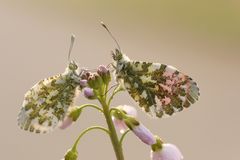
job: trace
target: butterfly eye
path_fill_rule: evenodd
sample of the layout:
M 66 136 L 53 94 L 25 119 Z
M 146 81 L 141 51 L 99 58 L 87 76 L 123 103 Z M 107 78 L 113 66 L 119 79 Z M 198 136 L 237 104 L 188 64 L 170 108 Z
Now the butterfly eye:
M 69 68 L 69 69 L 73 71 L 78 69 L 78 68 L 77 64 L 73 61 L 71 63 L 70 61 Z
M 115 53 L 113 51 L 112 55 L 114 60 L 117 61 L 121 60 L 123 56 L 121 52 L 117 49 L 116 48 Z

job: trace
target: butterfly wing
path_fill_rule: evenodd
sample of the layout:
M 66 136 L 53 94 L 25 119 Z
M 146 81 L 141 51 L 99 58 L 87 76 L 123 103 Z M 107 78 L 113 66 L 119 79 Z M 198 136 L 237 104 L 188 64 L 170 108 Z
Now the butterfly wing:
M 42 80 L 32 87 L 25 95 L 21 110 L 18 117 L 18 123 L 21 128 L 25 130 L 29 130 L 31 132 L 42 133 L 46 133 L 54 129 L 63 119 L 68 109 L 73 102 L 77 89 L 77 85 L 75 81 L 68 75 L 64 74 L 61 74 Z
M 138 102 L 140 107 L 146 112 L 153 116 L 161 118 L 165 115 L 172 115 L 173 113 L 181 111 L 185 108 L 187 108 L 196 101 L 198 100 L 199 96 L 199 89 L 196 83 L 188 76 L 180 72 L 175 68 L 171 66 L 158 63 L 152 63 L 133 61 L 128 61 L 125 65 L 121 70 L 118 77 L 122 77 L 120 78 L 123 79 L 124 85 L 127 90 L 133 99 Z

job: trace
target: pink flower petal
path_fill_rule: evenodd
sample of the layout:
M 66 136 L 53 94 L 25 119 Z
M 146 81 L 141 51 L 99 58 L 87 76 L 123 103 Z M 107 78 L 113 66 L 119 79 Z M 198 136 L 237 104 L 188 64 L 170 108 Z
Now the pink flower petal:
M 61 125 L 58 127 L 61 129 L 65 129 L 70 126 L 73 122 L 72 118 L 68 116 L 66 116 L 63 121 Z
M 124 122 L 123 120 L 120 120 L 114 117 L 112 117 L 113 122 L 115 127 L 119 129 L 117 130 L 119 130 L 122 135 L 128 128 Z
M 116 128 L 118 128 L 121 134 L 123 134 L 128 128 L 124 121 L 122 120 L 120 120 L 113 116 L 112 119 L 114 124 Z M 116 107 L 117 109 L 122 110 L 125 112 L 126 112 L 126 113 L 128 116 L 137 117 L 137 112 L 135 108 L 127 105 L 123 105 Z
M 156 151 L 151 151 L 151 160 L 182 160 L 183 158 L 182 153 L 180 151 L 175 145 L 171 144 L 163 144 L 162 147 L 164 147 L 160 150 Z

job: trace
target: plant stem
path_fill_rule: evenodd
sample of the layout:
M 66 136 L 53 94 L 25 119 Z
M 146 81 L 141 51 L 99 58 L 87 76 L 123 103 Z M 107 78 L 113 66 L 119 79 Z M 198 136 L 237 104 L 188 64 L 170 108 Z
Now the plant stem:
M 100 98 L 99 99 L 99 100 L 103 108 L 103 112 L 108 126 L 108 128 L 110 132 L 110 137 L 115 153 L 117 160 L 124 160 L 124 157 L 122 147 L 120 143 L 114 126 L 112 120 L 110 113 L 109 106 L 106 101 L 106 97 L 102 97 Z
M 126 131 L 125 131 L 120 139 L 120 145 L 122 146 L 123 141 L 126 136 L 131 130 L 129 129 Z
M 79 108 L 77 109 L 81 110 L 88 107 L 94 108 L 103 113 L 103 110 L 101 108 L 94 104 L 85 104 L 77 107 Z
M 109 134 L 110 134 L 109 130 L 107 130 L 107 129 L 100 126 L 94 126 L 87 128 L 79 135 L 72 148 L 75 149 L 76 149 L 80 139 L 88 132 L 92 130 L 94 130 L 98 129 L 103 131 Z
M 118 85 L 114 90 L 108 101 L 107 105 L 109 106 L 114 96 L 119 92 L 123 90 L 121 86 L 121 85 L 118 84 Z

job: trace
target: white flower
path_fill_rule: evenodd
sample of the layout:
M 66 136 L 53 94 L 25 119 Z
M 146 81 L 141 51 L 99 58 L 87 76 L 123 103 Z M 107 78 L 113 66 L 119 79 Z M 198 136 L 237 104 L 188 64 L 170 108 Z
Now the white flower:
M 162 148 L 155 151 L 151 151 L 151 160 L 182 160 L 183 158 L 182 154 L 178 148 L 174 145 L 172 144 L 168 144 L 168 143 L 166 144 L 162 144 Z

